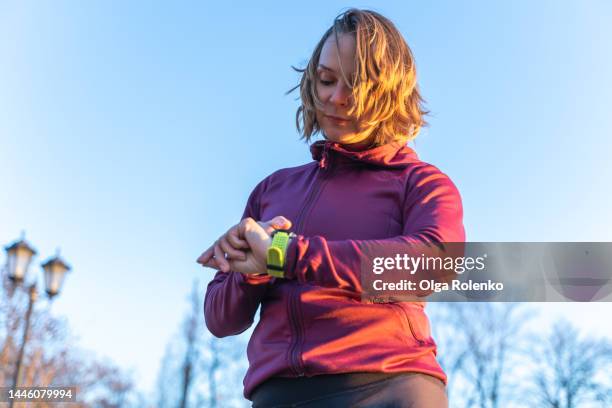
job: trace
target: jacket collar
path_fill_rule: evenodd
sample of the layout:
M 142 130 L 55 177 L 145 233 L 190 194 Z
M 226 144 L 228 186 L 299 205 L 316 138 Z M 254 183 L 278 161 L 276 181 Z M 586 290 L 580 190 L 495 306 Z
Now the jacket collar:
M 401 141 L 396 141 L 372 148 L 359 151 L 350 151 L 345 149 L 341 144 L 325 140 L 314 142 L 310 147 L 311 154 L 314 160 L 318 161 L 321 168 L 326 168 L 330 161 L 339 162 L 352 161 L 365 163 L 383 167 L 400 168 L 405 168 L 410 164 L 419 161 L 417 154 L 414 150 Z

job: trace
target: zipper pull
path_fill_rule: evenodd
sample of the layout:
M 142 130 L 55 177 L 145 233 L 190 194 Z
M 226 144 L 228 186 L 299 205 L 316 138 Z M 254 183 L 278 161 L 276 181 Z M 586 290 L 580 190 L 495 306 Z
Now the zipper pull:
M 325 169 L 327 165 L 326 158 L 327 157 L 323 157 L 319 162 L 319 166 L 321 169 Z
M 322 170 L 327 168 L 329 152 L 329 148 L 331 144 L 330 142 L 326 142 L 324 146 L 324 147 L 321 160 L 319 162 L 319 166 Z

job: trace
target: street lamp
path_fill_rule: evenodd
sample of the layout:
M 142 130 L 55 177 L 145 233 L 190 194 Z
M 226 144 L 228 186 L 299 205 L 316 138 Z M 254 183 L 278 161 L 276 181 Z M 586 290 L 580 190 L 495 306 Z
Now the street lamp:
M 61 289 L 65 275 L 71 269 L 59 256 L 59 250 L 55 257 L 48 260 L 44 263 L 42 265 L 45 275 L 46 292 L 50 300 L 57 295 Z
M 5 248 L 7 255 L 7 260 L 8 276 L 15 286 L 19 285 L 23 282 L 33 256 L 37 253 L 25 240 L 23 233 L 21 239 L 10 245 Z
M 36 252 L 26 241 L 22 233 L 21 239 L 10 245 L 5 247 L 7 255 L 7 267 L 8 277 L 11 281 L 13 285 L 13 290 L 25 283 L 28 269 L 32 259 Z M 70 267 L 59 257 L 59 250 L 56 255 L 45 262 L 41 265 L 44 271 L 46 292 L 50 300 L 57 296 L 61 289 L 66 272 L 70 271 Z M 17 388 L 23 372 L 23 359 L 25 347 L 28 339 L 30 326 L 30 320 L 34 304 L 38 297 L 38 292 L 36 286 L 36 280 L 28 287 L 29 300 L 25 318 L 23 337 L 17 361 L 17 366 L 14 374 L 13 387 Z M 11 399 L 10 406 L 12 408 L 14 399 Z

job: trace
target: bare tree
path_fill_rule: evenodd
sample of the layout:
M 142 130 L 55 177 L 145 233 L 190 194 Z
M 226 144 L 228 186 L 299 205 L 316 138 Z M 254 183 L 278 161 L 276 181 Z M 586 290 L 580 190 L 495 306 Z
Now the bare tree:
M 247 402 L 242 395 L 242 379 L 248 366 L 245 349 L 245 337 L 249 335 L 249 331 L 237 336 L 220 339 L 212 335 L 206 328 L 202 308 L 204 292 L 196 280 L 189 298 L 189 309 L 184 319 L 179 334 L 169 342 L 158 375 L 158 385 L 157 406 L 161 408 L 190 407 L 220 407 L 247 406 Z
M 180 395 L 180 382 L 179 384 L 180 377 L 176 374 L 179 369 L 174 367 L 175 356 L 179 354 L 175 350 L 175 345 L 171 343 L 168 343 L 164 354 L 158 374 L 156 391 L 157 389 L 157 402 L 156 406 L 159 408 L 177 408 Z
M 516 357 L 522 353 L 521 344 L 522 332 L 528 319 L 525 307 L 512 303 L 477 302 L 467 303 L 435 303 L 433 317 L 434 338 L 438 341 L 438 356 L 449 377 L 449 397 L 455 401 L 454 406 L 489 408 L 496 408 L 507 405 L 513 398 L 510 390 L 518 386 L 508 374 L 512 369 Z
M 541 347 L 537 348 L 535 355 L 537 363 L 533 378 L 535 401 L 540 407 L 557 408 L 573 408 L 582 406 L 587 403 L 593 404 L 600 403 L 602 407 L 612 406 L 612 387 L 610 375 L 612 371 L 612 344 L 609 340 L 601 339 L 584 339 L 579 336 L 578 330 L 568 322 L 563 320 L 555 324 L 548 338 Z
M 76 387 L 78 404 L 74 406 L 117 407 L 144 406 L 142 396 L 137 393 L 129 376 L 109 361 L 100 361 L 77 347 L 66 320 L 53 317 L 43 305 L 36 303 L 32 313 L 30 334 L 23 359 L 23 376 L 20 380 L 20 385 L 25 387 L 62 386 Z M 23 290 L 13 290 L 4 270 L 0 277 L 0 386 L 12 386 L 23 329 L 25 310 L 28 302 L 27 295 Z M 39 402 L 36 407 L 56 406 L 49 403 Z
M 203 344 L 203 351 L 204 357 L 200 363 L 202 368 L 206 373 L 204 379 L 207 384 L 206 390 L 208 407 L 247 407 L 251 405 L 243 396 L 243 387 L 242 380 L 248 367 L 248 361 L 246 355 L 246 345 L 253 330 L 252 328 L 239 335 L 221 338 L 214 337 L 206 328 L 204 331 L 206 340 Z M 206 327 L 203 321 L 202 313 L 202 327 Z
M 193 383 L 195 375 L 196 363 L 199 358 L 198 342 L 201 338 L 199 321 L 200 311 L 200 297 L 198 293 L 198 283 L 194 282 L 192 293 L 190 299 L 192 308 L 190 313 L 184 323 L 183 332 L 186 344 L 186 350 L 183 363 L 182 372 L 183 376 L 182 381 L 182 391 L 180 408 L 186 408 L 190 388 Z
M 215 408 L 219 405 L 218 396 L 218 389 L 216 379 L 216 374 L 219 370 L 221 365 L 220 361 L 219 352 L 218 341 L 210 341 L 211 355 L 210 362 L 208 365 L 209 393 L 209 405 L 211 408 Z

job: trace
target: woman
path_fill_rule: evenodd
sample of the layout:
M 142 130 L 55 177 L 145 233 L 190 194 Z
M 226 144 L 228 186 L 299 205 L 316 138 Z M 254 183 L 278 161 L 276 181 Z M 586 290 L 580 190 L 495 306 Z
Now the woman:
M 261 308 L 260 319 L 248 344 L 249 369 L 244 380 L 244 395 L 257 407 L 284 406 L 316 407 L 339 406 L 447 407 L 445 374 L 435 359 L 436 350 L 422 302 L 379 303 L 361 297 L 365 290 L 359 275 L 363 259 L 419 243 L 464 242 L 461 198 L 453 182 L 437 168 L 421 161 L 407 144 L 425 123 L 412 53 L 393 23 L 373 11 L 351 9 L 338 16 L 317 45 L 299 84 L 302 104 L 297 113 L 297 127 L 307 141 L 318 132 L 326 139 L 310 145 L 314 161 L 303 166 L 278 170 L 259 183 L 249 197 L 242 221 L 228 230 L 197 259 L 200 264 L 219 270 L 207 288 L 204 307 L 207 327 L 217 338 L 238 334 L 250 327 L 259 304 Z

